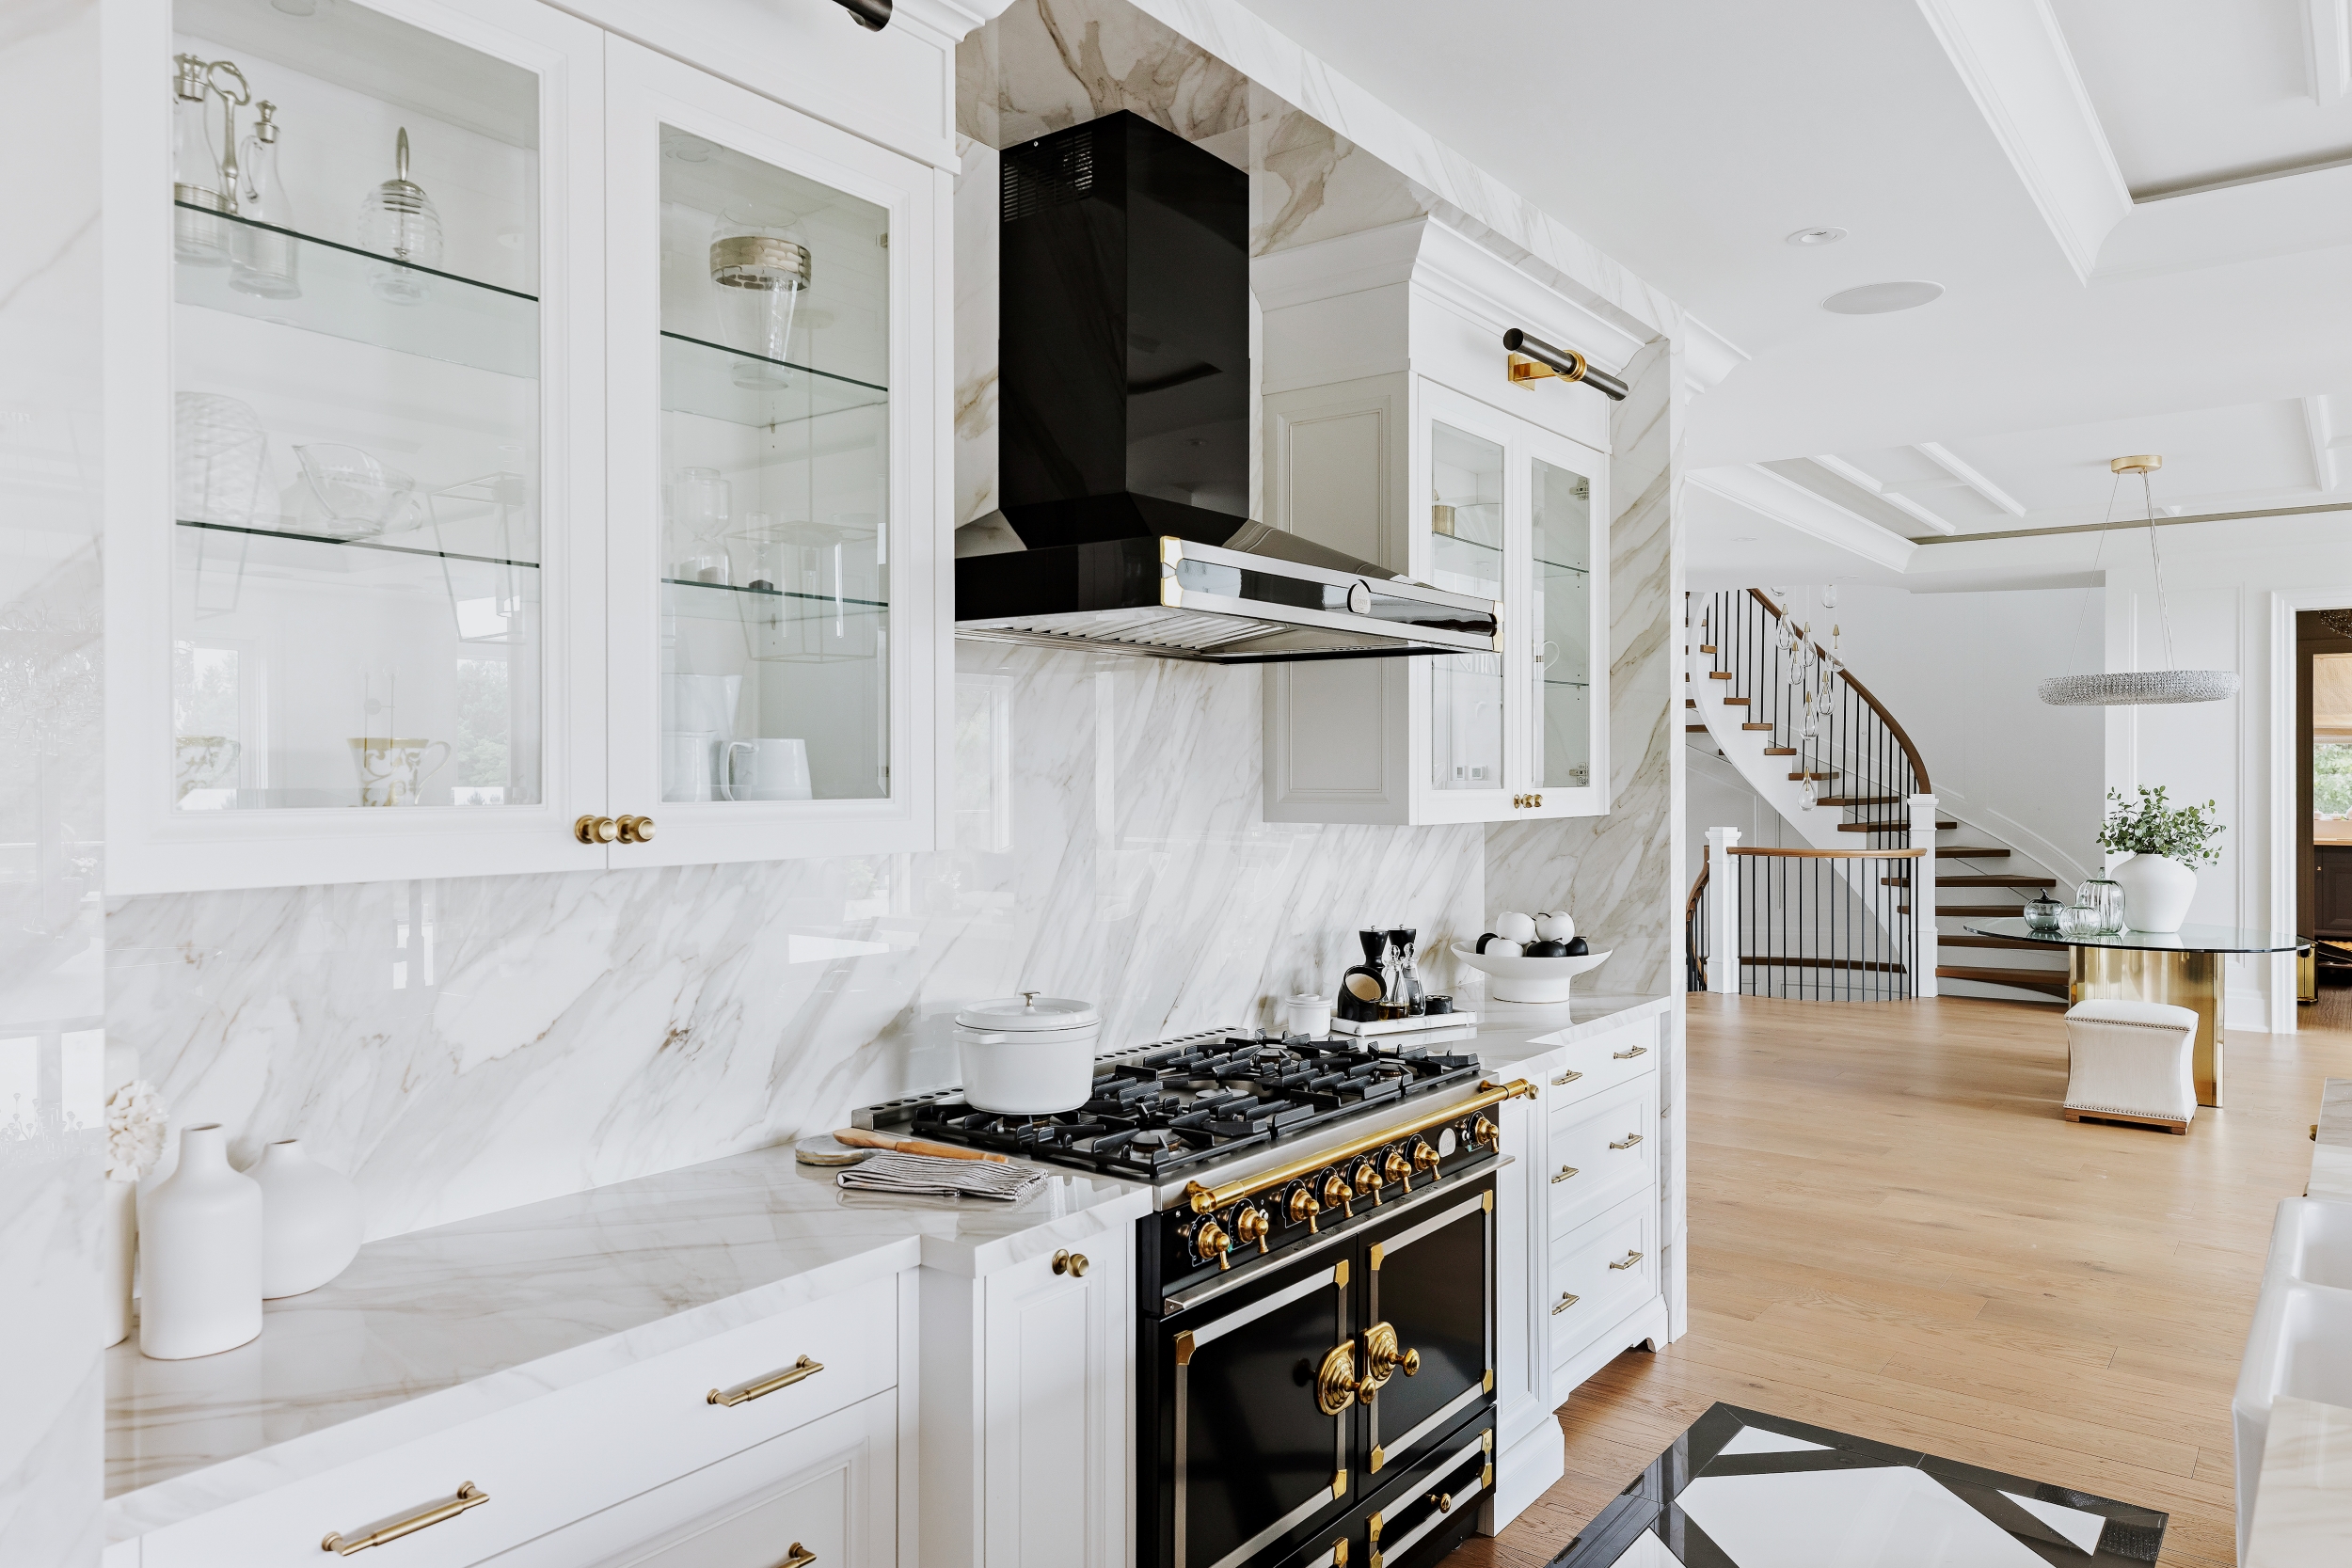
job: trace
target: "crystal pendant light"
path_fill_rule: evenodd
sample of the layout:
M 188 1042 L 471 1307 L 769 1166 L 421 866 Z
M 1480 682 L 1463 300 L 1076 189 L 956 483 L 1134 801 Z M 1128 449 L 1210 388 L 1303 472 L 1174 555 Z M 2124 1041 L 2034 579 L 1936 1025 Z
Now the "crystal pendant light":
M 2166 666 L 2164 670 L 2059 676 L 2042 681 L 2037 689 L 2041 700 L 2050 705 L 2133 705 L 2198 703 L 2224 700 L 2239 693 L 2241 681 L 2237 673 L 2218 670 L 2182 670 L 2173 667 L 2173 646 L 2149 475 L 2163 464 L 2160 454 L 2138 454 L 2113 459 L 2109 467 L 2114 474 L 2137 473 L 2140 477 L 2164 640 Z

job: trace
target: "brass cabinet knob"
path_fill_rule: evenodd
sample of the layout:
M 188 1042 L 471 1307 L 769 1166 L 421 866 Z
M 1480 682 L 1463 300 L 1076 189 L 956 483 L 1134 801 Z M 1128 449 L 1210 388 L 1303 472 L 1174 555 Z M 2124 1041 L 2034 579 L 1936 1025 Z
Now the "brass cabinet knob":
M 1473 1147 L 1499 1145 L 1499 1127 L 1482 1114 L 1476 1117 L 1471 1125 L 1470 1141 Z
M 1411 1152 L 1411 1162 L 1416 1170 L 1434 1171 L 1439 1164 L 1440 1157 L 1435 1148 L 1424 1139 L 1417 1139 Z
M 1090 1265 L 1085 1255 L 1058 1249 L 1053 1258 L 1052 1272 L 1057 1275 L 1067 1275 L 1072 1277 L 1083 1278 Z
M 1347 1217 L 1352 1217 L 1352 1200 L 1354 1192 L 1343 1176 L 1335 1170 L 1327 1175 L 1323 1190 L 1324 1206 L 1340 1208 Z
M 1317 1221 L 1322 1206 L 1309 1188 L 1302 1184 L 1290 1195 L 1287 1205 L 1288 1217 L 1293 1225 L 1303 1221 L 1308 1224 L 1311 1234 L 1318 1234 Z
M 585 845 L 607 844 L 613 842 L 619 835 L 618 824 L 613 818 L 596 816 L 582 816 L 576 820 L 574 830 L 577 840 Z
M 1322 1415 L 1335 1418 L 1343 1414 L 1359 1397 L 1355 1347 L 1352 1340 L 1329 1350 L 1320 1366 L 1315 1382 L 1316 1406 Z
M 1452 1505 L 1451 1495 L 1445 1493 L 1432 1494 L 1429 1500 L 1433 1501 L 1441 1514 L 1450 1513 Z
M 1254 1243 L 1263 1256 L 1267 1250 L 1267 1239 L 1271 1227 L 1270 1219 L 1264 1212 L 1253 1206 L 1245 1205 L 1235 1218 L 1235 1232 L 1241 1243 L 1247 1245 Z
M 649 843 L 655 837 L 655 823 L 649 816 L 624 816 L 615 819 L 618 841 L 624 843 Z
M 1195 1236 L 1195 1249 L 1199 1258 L 1204 1261 L 1214 1259 L 1221 1272 L 1230 1268 L 1229 1254 L 1232 1238 L 1213 1219 L 1203 1221 Z
M 1405 1152 L 1399 1149 L 1391 1149 L 1383 1160 L 1381 1168 L 1384 1180 L 1396 1180 L 1410 1192 L 1410 1181 L 1413 1166 Z

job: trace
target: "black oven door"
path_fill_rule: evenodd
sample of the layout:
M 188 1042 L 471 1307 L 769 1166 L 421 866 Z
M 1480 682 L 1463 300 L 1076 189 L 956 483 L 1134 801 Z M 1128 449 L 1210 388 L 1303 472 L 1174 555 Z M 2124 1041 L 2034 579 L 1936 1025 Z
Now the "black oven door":
M 1475 1190 L 1448 1194 L 1368 1236 L 1363 1249 L 1365 1302 L 1362 1376 L 1375 1387 L 1364 1404 L 1366 1469 L 1375 1475 L 1389 1466 L 1407 1463 L 1460 1421 L 1493 1389 L 1494 1339 L 1488 1298 L 1493 1259 L 1493 1187 L 1486 1181 Z
M 1226 1568 L 1250 1560 L 1274 1561 L 1287 1544 L 1302 1541 L 1346 1506 L 1352 1461 L 1355 1350 L 1348 1248 L 1308 1268 L 1287 1268 L 1161 1321 L 1155 1345 L 1160 1452 L 1172 1458 L 1155 1478 L 1163 1506 L 1155 1511 L 1157 1544 L 1145 1543 L 1145 1560 L 1182 1568 Z

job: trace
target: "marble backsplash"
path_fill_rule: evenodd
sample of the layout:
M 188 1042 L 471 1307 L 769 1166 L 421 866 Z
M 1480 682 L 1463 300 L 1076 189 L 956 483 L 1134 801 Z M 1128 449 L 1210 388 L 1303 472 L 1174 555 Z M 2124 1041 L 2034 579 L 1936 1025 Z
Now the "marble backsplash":
M 832 1129 L 854 1104 L 956 1078 L 949 1025 L 959 1003 L 1028 988 L 1101 1004 L 1106 1045 L 1217 1024 L 1273 1022 L 1268 1004 L 1299 987 L 1333 988 L 1366 921 L 1416 924 L 1428 948 L 1480 928 L 1484 830 L 1270 825 L 1261 820 L 1259 672 L 970 643 L 959 644 L 953 847 L 923 855 L 143 896 L 116 901 L 108 914 L 108 1029 L 160 1085 L 179 1122 L 225 1121 L 241 1162 L 270 1139 L 296 1135 L 360 1182 L 370 1236 L 389 1235 Z M 1473 976 L 1433 959 L 1427 977 L 1474 999 Z

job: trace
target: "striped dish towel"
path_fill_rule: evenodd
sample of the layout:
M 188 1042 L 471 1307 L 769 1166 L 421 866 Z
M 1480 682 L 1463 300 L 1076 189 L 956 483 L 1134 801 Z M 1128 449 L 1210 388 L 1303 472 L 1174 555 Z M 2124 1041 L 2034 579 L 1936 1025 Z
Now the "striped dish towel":
M 963 1196 L 1017 1202 L 1046 1182 L 1046 1174 L 1026 1165 L 884 1152 L 841 1171 L 836 1176 L 837 1186 L 845 1190 L 926 1196 Z

